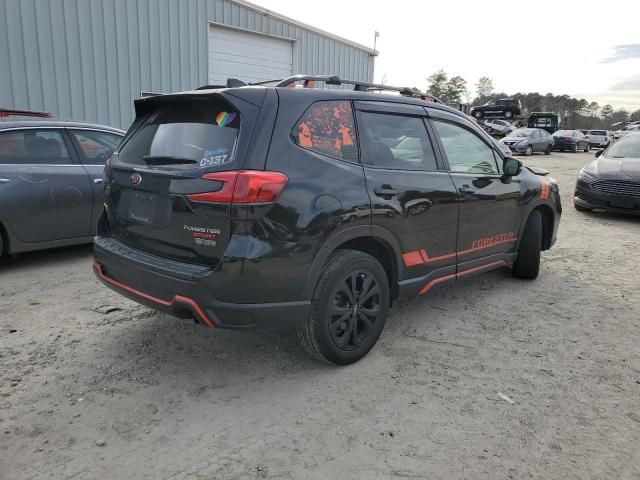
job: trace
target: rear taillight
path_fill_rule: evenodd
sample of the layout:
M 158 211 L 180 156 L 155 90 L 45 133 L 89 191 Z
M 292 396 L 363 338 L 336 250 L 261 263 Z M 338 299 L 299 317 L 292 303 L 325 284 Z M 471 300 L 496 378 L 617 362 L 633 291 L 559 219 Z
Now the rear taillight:
M 572 141 L 572 137 L 564 137 L 564 140 L 567 141 Z
M 191 194 L 187 196 L 191 201 L 209 203 L 230 203 L 239 204 L 271 203 L 275 201 L 285 187 L 288 180 L 287 176 L 279 172 L 257 171 L 226 171 L 206 174 L 201 178 L 224 183 L 219 191 Z

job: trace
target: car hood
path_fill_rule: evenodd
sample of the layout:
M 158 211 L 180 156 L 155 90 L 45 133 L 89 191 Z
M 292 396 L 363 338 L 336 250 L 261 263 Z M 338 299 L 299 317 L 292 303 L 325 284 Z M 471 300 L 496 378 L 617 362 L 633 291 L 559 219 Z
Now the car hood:
M 587 172 L 595 174 L 598 178 L 607 179 L 636 180 L 640 182 L 640 159 L 623 159 L 600 157 L 585 168 Z

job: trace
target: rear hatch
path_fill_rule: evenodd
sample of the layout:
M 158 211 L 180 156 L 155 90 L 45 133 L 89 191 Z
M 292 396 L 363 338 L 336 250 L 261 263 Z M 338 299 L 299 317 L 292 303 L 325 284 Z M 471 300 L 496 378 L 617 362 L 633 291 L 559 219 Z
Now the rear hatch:
M 252 140 L 252 131 L 260 113 L 259 106 L 223 92 L 193 93 L 161 96 L 136 100 L 136 119 L 119 150 L 111 159 L 105 172 L 105 199 L 110 235 L 136 248 L 175 260 L 215 266 L 223 255 L 231 236 L 231 201 L 225 193 L 235 172 L 243 167 L 243 161 Z

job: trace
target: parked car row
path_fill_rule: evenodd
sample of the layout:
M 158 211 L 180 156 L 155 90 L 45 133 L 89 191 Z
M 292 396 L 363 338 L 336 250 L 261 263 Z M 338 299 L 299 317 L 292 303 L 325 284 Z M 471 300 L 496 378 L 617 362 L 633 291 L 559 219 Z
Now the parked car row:
M 499 142 L 515 152 L 529 156 L 536 152 L 542 152 L 548 155 L 552 150 L 567 151 L 575 152 L 580 151 L 588 152 L 591 147 L 606 148 L 610 145 L 612 138 L 610 132 L 603 130 L 589 130 L 587 136 L 580 130 L 558 130 L 551 136 L 547 131 L 537 128 L 520 128 L 510 133 Z

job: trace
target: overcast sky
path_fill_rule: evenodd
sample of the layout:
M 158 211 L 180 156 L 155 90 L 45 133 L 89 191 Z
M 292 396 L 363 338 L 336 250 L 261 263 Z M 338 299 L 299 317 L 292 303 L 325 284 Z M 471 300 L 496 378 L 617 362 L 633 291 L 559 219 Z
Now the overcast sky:
M 466 79 L 471 91 L 480 76 L 489 76 L 498 90 L 508 93 L 527 92 L 565 94 L 633 111 L 640 108 L 640 5 L 638 1 L 522 1 L 486 0 L 474 1 L 446 0 L 434 2 L 395 0 L 377 2 L 360 0 L 324 0 L 311 2 L 284 0 L 251 0 L 256 4 L 330 32 L 371 47 L 375 29 L 381 33 L 376 46 L 380 53 L 376 60 L 375 81 L 380 81 L 385 74 L 390 85 L 427 87 L 426 77 L 442 67 L 450 76 L 460 75 Z

